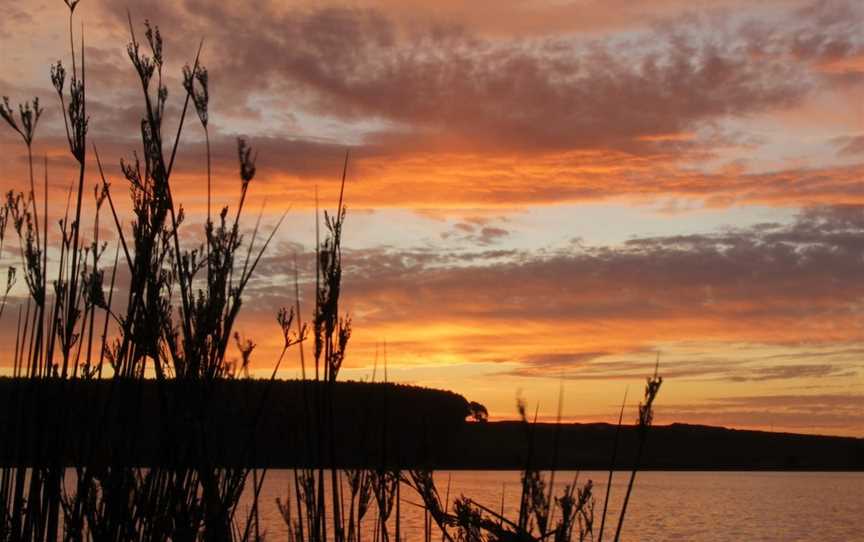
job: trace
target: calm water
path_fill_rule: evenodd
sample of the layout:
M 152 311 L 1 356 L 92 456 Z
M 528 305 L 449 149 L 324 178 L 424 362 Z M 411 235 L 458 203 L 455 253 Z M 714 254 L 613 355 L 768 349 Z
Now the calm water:
M 621 538 L 627 541 L 802 541 L 841 542 L 864 541 L 864 473 L 670 472 L 639 472 Z M 518 509 L 519 471 L 447 471 L 435 473 L 437 484 L 443 500 L 449 478 L 451 498 L 463 494 L 494 510 L 500 510 L 503 490 L 505 513 L 514 518 Z M 291 471 L 269 470 L 259 503 L 268 540 L 286 540 L 287 531 L 275 503 L 276 497 L 284 497 L 291 487 Z M 423 516 L 419 508 L 411 504 L 419 501 L 410 489 L 403 485 L 401 513 L 403 540 L 422 540 Z M 610 509 L 613 517 L 607 519 L 607 534 L 613 534 L 627 480 L 627 473 L 617 473 L 613 485 Z M 595 515 L 598 528 L 605 490 L 606 472 L 582 472 L 579 476 L 580 483 L 590 478 L 595 482 L 596 508 Z M 558 472 L 555 485 L 572 481 L 576 473 Z M 373 509 L 367 516 L 364 529 L 371 541 Z

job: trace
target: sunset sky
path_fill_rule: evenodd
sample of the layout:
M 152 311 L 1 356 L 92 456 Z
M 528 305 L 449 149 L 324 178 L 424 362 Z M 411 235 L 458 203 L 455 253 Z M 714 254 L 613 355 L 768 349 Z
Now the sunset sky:
M 323 208 L 335 208 L 344 153 L 349 149 L 344 306 L 355 322 L 343 379 L 366 379 L 382 377 L 386 349 L 389 380 L 451 389 L 486 405 L 494 418 L 514 417 L 517 395 L 553 420 L 563 385 L 563 418 L 575 421 L 614 421 L 627 388 L 630 420 L 659 353 L 664 384 L 656 404 L 656 421 L 864 436 L 864 2 L 624 0 L 520 1 L 393 0 L 328 3 L 82 0 L 75 13 L 85 35 L 90 141 L 97 146 L 118 200 L 127 197 L 118 162 L 140 148 L 141 90 L 126 52 L 128 7 L 139 33 L 146 18 L 160 27 L 165 40 L 169 94 L 167 131 L 173 134 L 184 99 L 180 73 L 204 38 L 202 61 L 209 69 L 216 200 L 234 207 L 239 188 L 235 139 L 245 135 L 260 155 L 249 206 L 254 215 L 263 206 L 265 230 L 291 209 L 249 289 L 238 331 L 258 343 L 252 366 L 263 374 L 272 368 L 282 340 L 275 316 L 279 307 L 293 304 L 295 261 L 308 285 L 315 237 L 315 189 Z M 38 96 L 46 109 L 34 143 L 40 179 L 46 155 L 53 217 L 62 215 L 73 168 L 48 67 L 59 59 L 69 62 L 68 11 L 61 0 L 5 1 L 0 18 L 0 92 L 14 104 Z M 173 189 L 189 215 L 182 238 L 191 246 L 201 242 L 206 193 L 203 131 L 192 114 L 183 135 Z M 0 188 L 23 190 L 27 179 L 26 151 L 16 133 L 0 129 Z M 0 340 L 8 344 L 15 333 L 14 307 L 2 317 Z M 2 273 L 21 258 L 8 236 L 2 254 Z M 92 191 L 99 177 L 93 160 L 86 179 Z M 284 376 L 297 375 L 299 360 L 292 356 Z M 24 298 L 23 280 L 10 303 Z

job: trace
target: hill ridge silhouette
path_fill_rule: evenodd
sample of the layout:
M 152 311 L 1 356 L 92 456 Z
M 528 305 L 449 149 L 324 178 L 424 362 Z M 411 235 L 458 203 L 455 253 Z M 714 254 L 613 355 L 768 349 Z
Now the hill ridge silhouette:
M 287 468 L 302 465 L 318 465 L 317 460 L 303 456 L 304 442 L 326 428 L 310 427 L 302 421 L 303 396 L 312 397 L 318 384 L 293 380 L 223 380 L 208 383 L 146 380 L 109 380 L 43 381 L 28 388 L 26 381 L 0 378 L 0 404 L 0 433 L 6 443 L 16 442 L 15 422 L 23 414 L 7 407 L 16 404 L 26 407 L 27 400 L 66 406 L 66 425 L 62 431 L 44 431 L 39 442 L 25 443 L 16 458 L 7 446 L 0 446 L 0 461 L 4 464 L 40 464 L 58 461 L 68 465 L 95 464 L 161 465 L 159 446 L 168 443 L 173 450 L 190 449 L 185 461 L 195 463 L 195 441 L 204 435 L 204 447 L 217 463 Z M 482 422 L 470 421 L 470 401 L 455 392 L 402 384 L 338 381 L 334 390 L 335 425 L 332 429 L 337 451 L 334 465 L 339 467 L 426 466 L 442 469 L 522 469 L 529 442 L 523 422 L 508 420 Z M 646 448 L 642 469 L 672 470 L 864 470 L 864 438 L 780 433 L 680 423 L 654 426 Z M 537 423 L 533 426 L 533 463 L 544 468 L 575 469 L 608 469 L 616 425 L 608 423 Z M 201 435 L 166 435 L 160 419 L 169 409 L 173 397 L 182 394 L 201 394 Z M 615 468 L 631 468 L 637 439 L 635 425 L 622 425 L 619 457 Z M 137 428 L 134 447 L 122 442 L 131 424 Z M 272 384 L 266 405 L 261 405 L 262 389 Z M 258 426 L 250 427 L 255 410 L 262 410 Z M 248 436 L 254 451 L 250 460 L 244 452 Z M 62 433 L 76 437 L 57 440 Z M 557 431 L 558 451 L 553 454 Z M 103 416 L 109 398 L 111 407 Z

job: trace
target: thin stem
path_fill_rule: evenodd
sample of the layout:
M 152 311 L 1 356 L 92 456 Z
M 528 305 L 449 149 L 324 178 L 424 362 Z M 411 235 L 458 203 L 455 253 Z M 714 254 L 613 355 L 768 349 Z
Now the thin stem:
M 598 537 L 598 542 L 602 542 L 603 535 L 608 506 L 612 489 L 613 474 L 616 461 L 623 416 L 628 391 L 625 387 L 625 392 L 620 411 L 614 441 L 606 488 L 606 492 L 601 520 L 601 524 Z

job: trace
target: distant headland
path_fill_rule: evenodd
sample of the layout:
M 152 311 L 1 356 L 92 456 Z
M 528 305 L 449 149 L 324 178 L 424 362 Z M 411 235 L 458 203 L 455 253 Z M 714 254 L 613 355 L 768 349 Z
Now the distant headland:
M 0 384 L 0 461 L 4 464 L 122 464 L 146 466 L 192 462 L 203 449 L 217 463 L 278 468 L 317 464 L 306 452 L 317 437 L 325 440 L 332 434 L 334 463 L 340 467 L 429 467 L 439 469 L 523 469 L 528 461 L 536 468 L 609 469 L 611 452 L 618 428 L 611 424 L 525 424 L 517 421 L 473 422 L 471 402 L 452 392 L 396 384 L 339 382 L 333 390 L 333 419 L 317 425 L 310 415 L 324 385 L 294 381 L 224 380 L 210 383 L 144 380 L 41 381 L 37 387 L 23 380 L 3 378 Z M 776 433 L 680 424 L 652 427 L 641 463 L 642 470 L 864 470 L 864 440 L 858 438 Z M 614 468 L 631 468 L 637 442 L 636 427 L 627 425 L 620 427 L 620 446 Z M 62 415 L 24 425 L 44 429 L 29 435 L 18 430 L 22 414 L 52 411 L 51 405 L 63 406 Z M 171 434 L 172 423 L 160 423 L 177 415 L 197 417 L 196 434 Z M 197 412 L 180 408 L 178 400 L 192 395 L 196 397 Z M 43 408 L 27 408 L 39 402 Z

